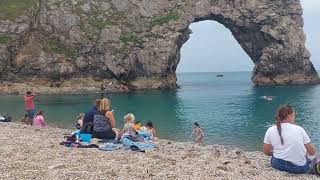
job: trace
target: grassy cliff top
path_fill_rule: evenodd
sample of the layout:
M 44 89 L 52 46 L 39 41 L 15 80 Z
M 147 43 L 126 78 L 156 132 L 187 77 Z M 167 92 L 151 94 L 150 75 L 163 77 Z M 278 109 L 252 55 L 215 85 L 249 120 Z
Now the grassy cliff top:
M 0 0 L 0 19 L 3 20 L 14 20 L 21 15 L 28 9 L 32 6 L 35 0 Z

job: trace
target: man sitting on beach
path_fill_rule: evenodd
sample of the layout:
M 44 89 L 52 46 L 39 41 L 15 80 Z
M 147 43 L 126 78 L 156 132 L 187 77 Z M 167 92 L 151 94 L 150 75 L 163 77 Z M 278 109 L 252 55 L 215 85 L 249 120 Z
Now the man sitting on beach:
M 90 133 L 91 134 L 92 132 L 94 116 L 98 110 L 100 106 L 100 101 L 102 100 L 98 99 L 95 102 L 95 106 L 91 107 L 84 115 L 82 128 L 81 131 L 86 133 Z

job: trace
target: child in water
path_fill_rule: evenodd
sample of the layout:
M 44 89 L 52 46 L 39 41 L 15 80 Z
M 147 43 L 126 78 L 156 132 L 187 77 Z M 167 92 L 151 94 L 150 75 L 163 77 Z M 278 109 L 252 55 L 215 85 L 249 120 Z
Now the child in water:
M 199 145 L 203 145 L 204 141 L 204 133 L 200 126 L 197 122 L 194 122 L 192 126 L 193 131 L 192 132 L 191 137 L 194 136 L 195 138 L 195 143 Z

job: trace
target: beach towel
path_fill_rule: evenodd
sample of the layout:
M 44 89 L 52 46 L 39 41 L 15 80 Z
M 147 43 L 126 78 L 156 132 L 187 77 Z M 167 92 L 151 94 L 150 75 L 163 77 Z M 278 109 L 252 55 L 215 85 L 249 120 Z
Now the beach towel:
M 126 137 L 124 138 L 123 138 L 121 142 L 122 142 L 123 145 L 129 147 L 131 150 L 136 151 L 145 152 L 147 150 L 151 150 L 155 148 L 156 147 L 152 144 L 141 142 L 135 142 Z
M 109 143 L 105 143 L 101 145 L 100 145 L 98 149 L 102 151 L 113 151 L 121 149 L 121 147 L 124 145 L 120 144 Z

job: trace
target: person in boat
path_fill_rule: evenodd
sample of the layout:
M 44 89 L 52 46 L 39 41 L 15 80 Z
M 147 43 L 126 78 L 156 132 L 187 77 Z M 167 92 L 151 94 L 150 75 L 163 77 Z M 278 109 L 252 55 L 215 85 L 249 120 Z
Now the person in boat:
M 266 155 L 271 156 L 271 166 L 275 169 L 282 171 L 285 171 L 290 173 L 299 174 L 307 173 L 309 170 L 309 166 L 310 160 L 306 157 L 308 153 L 310 155 L 315 155 L 316 151 L 315 147 L 311 144 L 311 140 L 305 130 L 301 127 L 295 124 L 295 112 L 292 106 L 288 105 L 284 105 L 279 108 L 275 116 L 276 124 L 268 129 L 266 133 L 264 138 L 263 151 Z
M 92 136 L 93 138 L 104 139 L 113 139 L 118 140 L 118 131 L 115 130 L 115 119 L 112 111 L 109 110 L 111 102 L 109 99 L 105 98 L 104 98 L 100 101 L 100 105 L 98 111 L 94 114 L 93 127 Z

